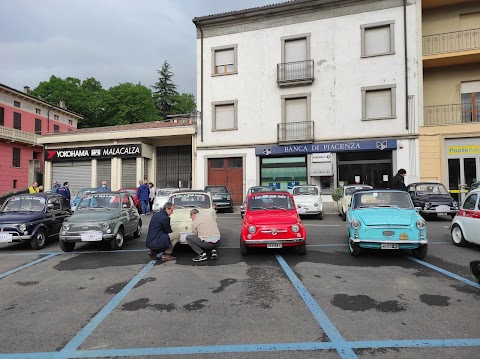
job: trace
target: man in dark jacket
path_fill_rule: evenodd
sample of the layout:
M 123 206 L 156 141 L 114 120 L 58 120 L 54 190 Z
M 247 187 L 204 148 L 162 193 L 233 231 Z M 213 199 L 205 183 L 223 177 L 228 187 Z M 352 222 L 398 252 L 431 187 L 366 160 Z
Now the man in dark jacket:
M 149 213 L 149 200 L 150 190 L 146 180 L 145 182 L 141 183 L 137 190 L 137 197 L 139 200 L 141 204 L 142 211 L 142 215 L 145 215 Z
M 154 260 L 159 259 L 158 256 L 160 252 L 165 252 L 160 258 L 165 261 L 177 259 L 172 254 L 174 248 L 180 237 L 180 233 L 172 231 L 170 223 L 170 215 L 173 213 L 174 207 L 173 203 L 169 202 L 164 204 L 163 209 L 159 212 L 155 212 L 151 219 L 146 240 L 146 245 L 150 250 L 149 256 Z
M 404 182 L 404 178 L 406 175 L 406 170 L 402 168 L 403 169 L 399 169 L 397 173 L 393 178 L 392 176 L 390 187 L 391 189 L 395 189 L 404 191 L 408 191 Z
M 69 205 L 70 205 L 71 195 L 69 188 L 69 186 L 68 182 L 64 182 L 62 187 L 59 188 L 57 192 L 58 193 L 62 195 L 66 198 Z

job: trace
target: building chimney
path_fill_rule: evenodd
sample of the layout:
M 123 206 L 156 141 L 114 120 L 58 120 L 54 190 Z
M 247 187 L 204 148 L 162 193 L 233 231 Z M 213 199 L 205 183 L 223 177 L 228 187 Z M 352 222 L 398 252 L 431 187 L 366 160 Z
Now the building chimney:
M 65 108 L 65 103 L 64 99 L 61 99 L 59 105 L 60 108 Z
M 30 90 L 29 86 L 24 86 L 24 93 L 29 94 L 30 94 Z

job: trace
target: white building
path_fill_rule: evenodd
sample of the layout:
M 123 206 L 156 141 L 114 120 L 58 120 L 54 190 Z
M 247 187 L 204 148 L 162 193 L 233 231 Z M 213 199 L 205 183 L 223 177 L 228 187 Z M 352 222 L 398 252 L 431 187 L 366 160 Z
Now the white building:
M 270 185 L 285 190 L 297 183 L 311 183 L 320 185 L 327 200 L 333 188 L 342 183 L 366 183 L 378 187 L 388 187 L 388 181 L 400 167 L 407 170 L 407 184 L 418 178 L 418 94 L 419 90 L 418 67 L 418 52 L 421 35 L 420 5 L 418 0 L 390 0 L 301 0 L 192 19 L 197 28 L 197 98 L 202 117 L 198 130 L 194 157 L 196 172 L 194 187 L 201 188 L 208 184 L 228 184 L 237 202 L 242 200 L 248 188 L 255 185 Z

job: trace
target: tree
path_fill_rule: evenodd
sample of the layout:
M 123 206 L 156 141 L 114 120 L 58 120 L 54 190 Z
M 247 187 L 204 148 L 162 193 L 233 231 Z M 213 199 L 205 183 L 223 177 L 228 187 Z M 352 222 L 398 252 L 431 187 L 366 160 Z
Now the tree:
M 184 114 L 191 113 L 195 110 L 196 106 L 195 98 L 194 98 L 193 94 L 187 93 L 181 93 L 183 94 L 178 94 L 174 96 L 174 108 L 175 114 Z
M 176 87 L 172 79 L 174 75 L 168 62 L 164 60 L 161 70 L 156 70 L 159 75 L 159 80 L 151 87 L 155 90 L 154 93 L 154 97 L 155 103 L 157 110 L 158 115 L 165 120 L 167 116 L 176 112 L 174 107 L 175 105 L 175 98 L 178 94 Z

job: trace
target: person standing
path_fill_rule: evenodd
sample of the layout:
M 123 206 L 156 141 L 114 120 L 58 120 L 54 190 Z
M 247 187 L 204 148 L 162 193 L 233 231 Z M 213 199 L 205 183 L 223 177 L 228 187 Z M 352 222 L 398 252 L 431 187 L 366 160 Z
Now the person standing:
M 141 204 L 142 211 L 142 215 L 145 215 L 149 213 L 149 188 L 147 184 L 147 181 L 145 181 L 138 187 L 137 192 L 137 196 Z
M 187 244 L 199 255 L 191 260 L 198 262 L 207 260 L 206 250 L 211 250 L 211 259 L 213 260 L 217 259 L 217 252 L 216 248 L 220 245 L 220 234 L 216 220 L 208 213 L 201 213 L 196 209 L 192 209 L 190 212 L 190 217 L 192 220 L 192 234 L 186 236 Z
M 33 182 L 32 184 L 33 185 L 28 188 L 30 194 L 37 193 L 39 193 L 38 183 L 37 182 Z
M 156 189 L 153 183 L 151 182 L 148 183 L 149 189 L 149 209 L 151 214 L 153 211 L 153 205 L 156 195 Z
M 391 180 L 390 188 L 398 190 L 407 191 L 407 190 L 406 186 L 404 182 L 404 178 L 406 175 L 406 170 L 402 168 L 403 169 L 399 169 L 397 173 Z
M 110 187 L 107 186 L 107 182 L 106 181 L 102 181 L 102 182 L 101 186 L 97 189 L 97 192 L 109 192 L 111 191 Z
M 57 192 L 66 198 L 68 203 L 70 204 L 71 196 L 71 194 L 69 188 L 69 184 L 68 182 L 64 182 L 62 187 L 60 187 Z
M 170 217 L 174 209 L 173 203 L 167 201 L 161 211 L 154 213 L 150 222 L 146 242 L 146 247 L 150 249 L 149 257 L 154 260 L 160 259 L 167 261 L 177 259 L 172 255 L 174 247 L 180 238 L 180 232 L 173 232 L 170 222 Z
M 44 192 L 44 188 L 43 185 L 41 185 L 37 188 L 39 189 L 39 193 L 43 193 Z
M 60 185 L 57 181 L 53 181 L 52 183 L 52 187 L 51 192 L 58 193 L 58 189 L 60 188 Z

